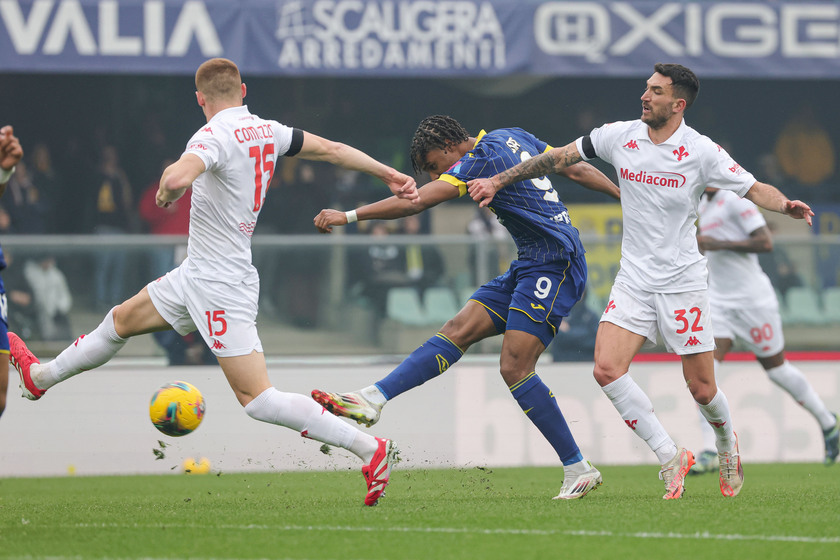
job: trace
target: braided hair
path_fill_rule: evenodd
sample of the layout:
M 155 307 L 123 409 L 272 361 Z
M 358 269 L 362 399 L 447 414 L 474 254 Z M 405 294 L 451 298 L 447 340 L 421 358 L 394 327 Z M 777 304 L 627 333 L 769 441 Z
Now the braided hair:
M 419 174 L 424 170 L 426 154 L 435 149 L 445 149 L 450 146 L 459 144 L 469 138 L 469 134 L 463 126 L 452 117 L 441 115 L 433 115 L 422 120 L 414 134 L 410 148 L 410 157 L 415 173 Z

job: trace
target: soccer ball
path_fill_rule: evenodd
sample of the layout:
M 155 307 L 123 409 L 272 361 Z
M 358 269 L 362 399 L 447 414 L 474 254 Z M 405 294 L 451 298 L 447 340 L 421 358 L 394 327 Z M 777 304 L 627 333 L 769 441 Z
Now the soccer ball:
M 201 424 L 205 411 L 205 402 L 201 393 L 195 386 L 183 381 L 176 381 L 162 386 L 153 394 L 150 404 L 150 418 L 155 427 L 161 432 L 170 436 L 183 436 L 193 431 Z

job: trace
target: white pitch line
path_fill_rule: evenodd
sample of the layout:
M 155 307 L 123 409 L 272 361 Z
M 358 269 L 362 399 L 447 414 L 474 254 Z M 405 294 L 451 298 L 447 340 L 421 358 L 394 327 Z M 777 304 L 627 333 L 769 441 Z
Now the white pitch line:
M 301 525 L 283 525 L 279 526 L 250 524 L 248 525 L 221 525 L 214 528 L 230 530 L 261 530 L 298 532 L 303 531 L 385 532 L 407 533 L 475 534 L 494 535 L 566 536 L 652 539 L 717 540 L 744 541 L 791 542 L 813 544 L 840 544 L 840 536 L 815 537 L 792 535 L 766 535 L 720 534 L 705 532 L 683 533 L 591 531 L 585 530 L 500 529 L 459 528 L 455 527 L 367 527 L 341 526 Z M 191 529 L 206 528 L 198 525 L 167 523 L 150 525 L 128 524 L 88 524 L 82 523 L 70 525 L 76 528 L 155 528 L 163 527 Z

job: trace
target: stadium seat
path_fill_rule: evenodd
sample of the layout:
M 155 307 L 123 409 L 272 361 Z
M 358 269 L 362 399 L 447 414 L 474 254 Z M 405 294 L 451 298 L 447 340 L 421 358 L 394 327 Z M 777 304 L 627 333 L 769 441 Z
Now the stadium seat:
M 824 314 L 827 322 L 834 323 L 840 323 L 840 286 L 831 287 L 825 288 L 822 293 Z
M 452 290 L 447 287 L 431 287 L 426 290 L 424 295 L 425 307 L 427 317 L 432 324 L 442 324 L 453 317 L 460 309 L 458 303 Z
M 799 286 L 790 288 L 786 294 L 783 317 L 785 322 L 790 324 L 809 325 L 820 325 L 826 323 L 826 316 L 821 305 L 818 292 L 814 289 L 809 287 Z
M 429 320 L 416 288 L 405 287 L 407 288 L 391 288 L 388 292 L 387 296 L 386 313 L 387 317 L 401 323 L 420 326 L 429 325 Z

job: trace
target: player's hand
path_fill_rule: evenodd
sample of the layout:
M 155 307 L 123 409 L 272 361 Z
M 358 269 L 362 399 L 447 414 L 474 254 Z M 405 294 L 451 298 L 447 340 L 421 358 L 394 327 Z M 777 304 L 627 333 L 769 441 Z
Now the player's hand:
M 481 178 L 479 179 L 474 179 L 467 182 L 468 192 L 472 199 L 479 203 L 480 208 L 486 207 L 493 199 L 500 187 L 496 185 L 495 181 L 491 178 Z
M 345 212 L 332 209 L 323 209 L 313 220 L 314 225 L 320 233 L 332 233 L 332 226 L 347 224 L 347 218 Z
M 703 253 L 708 250 L 715 250 L 714 247 L 715 239 L 711 237 L 702 235 L 698 235 L 696 238 L 697 240 L 698 248 L 702 254 Z
M 8 125 L 0 128 L 0 169 L 9 170 L 17 164 L 22 158 L 23 154 L 23 150 L 17 137 L 14 136 L 13 126 Z
M 799 200 L 795 200 L 791 201 L 789 200 L 784 203 L 782 213 L 790 216 L 796 219 L 804 219 L 810 227 L 812 224 L 812 217 L 815 213 L 811 210 L 810 206 Z
M 414 204 L 418 203 L 420 199 L 415 179 L 404 174 L 395 171 L 386 181 L 386 183 L 393 194 L 399 198 L 408 199 Z

